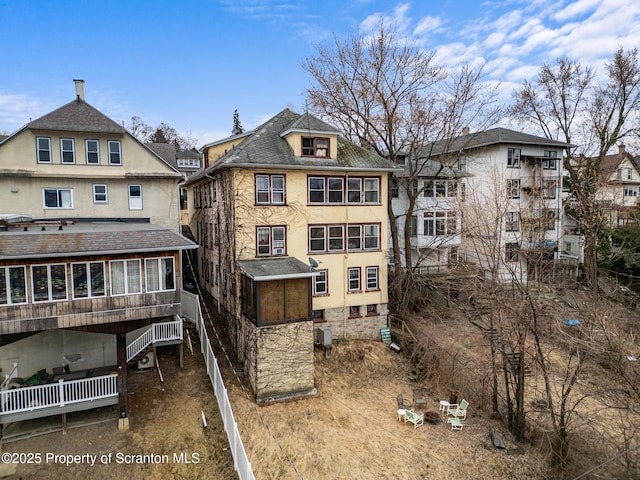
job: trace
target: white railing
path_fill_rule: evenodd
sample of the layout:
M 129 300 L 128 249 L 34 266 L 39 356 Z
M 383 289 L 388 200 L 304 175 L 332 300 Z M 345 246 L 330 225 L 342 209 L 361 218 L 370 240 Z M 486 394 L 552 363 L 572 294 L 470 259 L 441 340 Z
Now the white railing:
M 35 410 L 52 407 L 62 407 L 66 405 L 118 396 L 117 385 L 117 373 L 95 377 L 68 381 L 60 380 L 57 383 L 18 388 L 0 392 L 0 413 L 9 414 Z
M 182 318 L 176 316 L 176 320 L 168 322 L 161 322 L 152 324 L 137 338 L 127 345 L 127 362 L 131 361 L 135 357 L 149 346 L 158 342 L 166 341 L 183 340 Z
M 13 368 L 9 374 L 4 380 L 0 386 L 0 391 L 7 390 L 8 386 L 11 381 L 12 380 L 18 376 L 17 372 L 18 364 L 16 363 L 15 362 Z
M 188 318 L 193 319 L 200 338 L 201 351 L 204 356 L 207 372 L 211 382 L 217 402 L 234 461 L 234 467 L 238 474 L 240 480 L 255 480 L 251 465 L 245 450 L 232 410 L 216 357 L 213 352 L 204 322 L 198 296 L 182 291 L 181 304 L 190 306 L 181 312 Z

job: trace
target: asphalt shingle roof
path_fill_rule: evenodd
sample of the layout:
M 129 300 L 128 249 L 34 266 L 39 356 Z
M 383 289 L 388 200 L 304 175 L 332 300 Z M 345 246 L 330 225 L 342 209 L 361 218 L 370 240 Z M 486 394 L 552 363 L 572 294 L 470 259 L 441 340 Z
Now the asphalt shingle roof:
M 500 127 L 474 133 L 468 134 L 456 137 L 452 139 L 438 141 L 424 147 L 420 151 L 419 157 L 437 156 L 447 153 L 451 153 L 462 152 L 477 148 L 500 144 L 518 144 L 542 146 L 546 146 L 558 148 L 567 148 L 573 146 L 565 142 L 549 139 Z
M 226 168 L 237 167 L 251 168 L 266 167 L 283 168 L 334 169 L 345 170 L 349 169 L 364 170 L 393 171 L 396 167 L 386 159 L 373 152 L 358 146 L 342 137 L 338 137 L 337 159 L 302 157 L 295 155 L 283 135 L 291 131 L 309 131 L 315 134 L 319 132 L 334 135 L 340 134 L 337 129 L 317 118 L 307 114 L 301 115 L 286 109 L 281 112 L 251 132 L 244 141 L 221 157 L 205 170 L 191 177 L 187 183 L 191 183 L 199 180 L 209 173 Z
M 283 277 L 294 278 L 309 277 L 314 275 L 313 271 L 310 265 L 306 264 L 294 257 L 285 257 L 287 258 L 244 260 L 240 260 L 236 262 L 245 275 L 257 281 L 264 280 L 275 277 Z
M 39 118 L 28 123 L 27 128 L 39 130 L 48 130 L 78 132 L 105 133 L 120 134 L 125 134 L 126 129 L 84 101 L 77 99 Z
M 109 253 L 119 253 L 169 251 L 197 248 L 197 244 L 167 228 L 145 223 L 117 223 L 71 224 L 63 226 L 61 230 L 50 222 L 45 227 L 45 231 L 40 230 L 44 224 L 35 223 L 26 232 L 22 230 L 23 225 L 0 232 L 0 260 L 8 259 L 80 256 L 85 255 L 101 255 Z

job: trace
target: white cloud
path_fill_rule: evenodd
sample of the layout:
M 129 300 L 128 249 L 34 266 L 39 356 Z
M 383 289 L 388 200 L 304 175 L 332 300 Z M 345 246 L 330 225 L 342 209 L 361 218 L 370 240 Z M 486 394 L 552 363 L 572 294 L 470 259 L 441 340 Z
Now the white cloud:
M 45 103 L 37 99 L 31 98 L 24 94 L 6 93 L 0 92 L 0 130 L 12 132 L 23 126 L 30 121 L 39 117 L 50 111 Z
M 442 23 L 441 19 L 437 17 L 427 16 L 420 20 L 417 25 L 413 31 L 414 35 L 423 35 L 438 30 Z

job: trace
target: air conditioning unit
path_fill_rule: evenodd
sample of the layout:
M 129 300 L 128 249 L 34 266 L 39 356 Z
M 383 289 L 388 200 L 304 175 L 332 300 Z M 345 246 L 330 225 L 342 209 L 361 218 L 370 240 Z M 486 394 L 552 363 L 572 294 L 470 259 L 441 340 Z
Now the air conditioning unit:
M 332 339 L 331 330 L 327 327 L 318 327 L 314 329 L 314 342 L 325 350 L 325 355 L 328 359 L 330 357 L 332 349 Z
M 285 253 L 285 249 L 283 248 L 274 248 L 273 250 L 273 254 L 276 255 L 283 255 Z
M 145 356 L 139 359 L 138 364 L 138 370 L 148 369 L 153 367 L 153 352 L 148 352 Z

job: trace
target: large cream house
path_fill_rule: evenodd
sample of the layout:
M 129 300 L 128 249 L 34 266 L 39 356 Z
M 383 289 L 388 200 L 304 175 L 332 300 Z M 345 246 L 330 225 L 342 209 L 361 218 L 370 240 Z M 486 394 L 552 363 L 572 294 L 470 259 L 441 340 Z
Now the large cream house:
M 187 180 L 190 227 L 199 244 L 197 266 L 200 283 L 213 298 L 226 318 L 231 338 L 259 401 L 263 402 L 284 396 L 304 395 L 314 392 L 313 362 L 314 328 L 323 338 L 379 338 L 380 328 L 386 326 L 388 308 L 386 255 L 388 174 L 395 168 L 390 162 L 345 140 L 335 128 L 308 114 L 300 115 L 286 109 L 253 131 L 203 146 L 203 156 L 206 169 Z
M 158 342 L 182 343 L 181 296 L 182 252 L 197 246 L 180 234 L 178 188 L 182 175 L 117 124 L 84 101 L 84 82 L 76 80 L 76 99 L 27 125 L 13 134 L 0 139 L 0 370 L 0 426 L 10 422 L 115 404 L 119 405 L 119 420 L 124 427 L 128 418 L 127 393 L 127 369 L 143 358 L 153 365 L 146 353 Z

